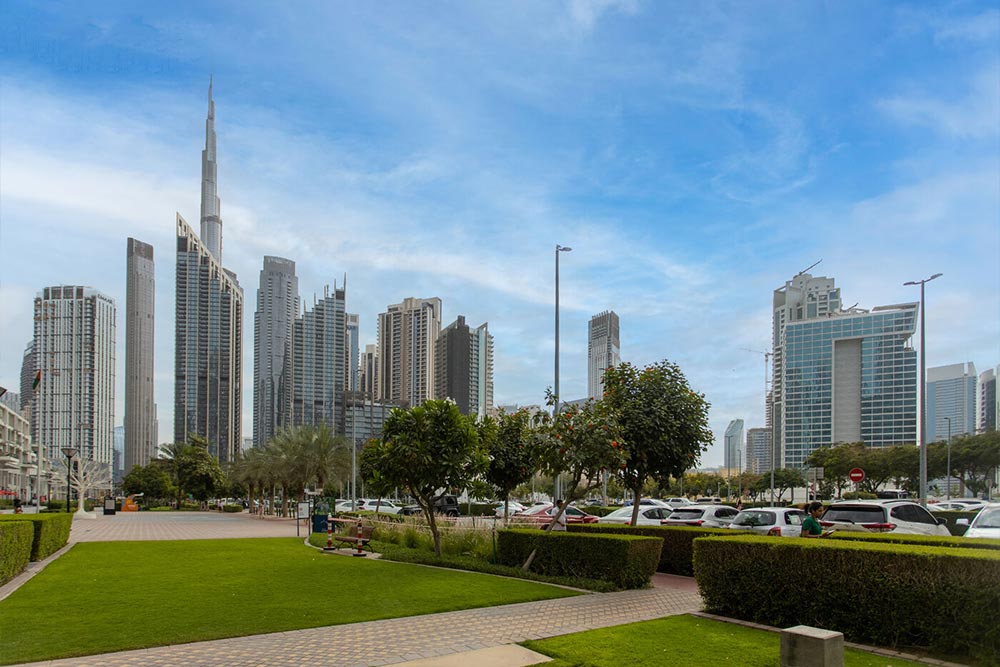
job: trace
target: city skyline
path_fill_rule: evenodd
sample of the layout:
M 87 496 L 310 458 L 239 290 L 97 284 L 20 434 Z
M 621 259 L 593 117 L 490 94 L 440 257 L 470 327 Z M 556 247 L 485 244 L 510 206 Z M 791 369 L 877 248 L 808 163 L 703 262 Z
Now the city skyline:
M 553 246 L 573 246 L 560 265 L 561 393 L 570 400 L 587 392 L 587 321 L 596 310 L 612 309 L 629 323 L 621 342 L 624 360 L 643 365 L 665 358 L 678 362 L 696 390 L 706 393 L 717 443 L 702 464 L 719 465 L 724 427 L 739 417 L 751 428 L 765 425 L 761 355 L 744 350 L 770 350 L 772 291 L 813 262 L 861 307 L 917 301 L 919 291 L 902 283 L 944 273 L 927 288 L 927 367 L 967 362 L 986 370 L 1000 363 L 1000 230 L 997 10 L 988 3 L 965 3 L 931 11 L 888 2 L 858 7 L 685 8 L 680 14 L 652 3 L 522 5 L 512 16 L 471 2 L 430 18 L 400 4 L 395 11 L 303 5 L 301 13 L 277 14 L 255 5 L 240 13 L 221 8 L 55 8 L 12 2 L 6 8 L 0 185 L 0 384 L 13 391 L 31 330 L 32 297 L 46 285 L 88 285 L 126 303 L 119 250 L 128 236 L 144 239 L 164 258 L 174 255 L 174 214 L 198 207 L 206 86 L 213 75 L 222 195 L 226 199 L 225 264 L 241 276 L 257 276 L 265 254 L 294 260 L 303 285 L 324 285 L 346 272 L 353 288 L 346 309 L 359 315 L 359 348 L 376 342 L 376 317 L 388 305 L 418 294 L 442 299 L 442 319 L 488 322 L 495 339 L 495 404 L 539 404 L 552 381 Z M 157 267 L 155 384 L 163 443 L 173 422 L 174 266 L 162 258 Z M 243 317 L 243 387 L 252 387 L 252 310 Z M 242 392 L 242 433 L 252 434 L 252 392 Z M 116 424 L 124 419 L 124 364 L 118 363 Z

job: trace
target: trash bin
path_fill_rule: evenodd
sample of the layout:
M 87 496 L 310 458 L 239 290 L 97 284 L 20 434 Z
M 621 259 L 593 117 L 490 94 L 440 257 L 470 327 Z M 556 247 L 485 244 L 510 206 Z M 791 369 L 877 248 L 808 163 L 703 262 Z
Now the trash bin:
M 317 533 L 327 533 L 327 514 L 312 514 L 312 532 Z
M 114 497 L 104 497 L 104 504 L 103 515 L 116 515 L 116 505 Z

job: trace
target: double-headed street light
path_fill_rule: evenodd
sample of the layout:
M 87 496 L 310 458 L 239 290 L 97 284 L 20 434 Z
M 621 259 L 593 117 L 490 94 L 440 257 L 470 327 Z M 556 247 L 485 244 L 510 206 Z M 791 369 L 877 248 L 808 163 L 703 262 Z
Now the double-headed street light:
M 64 447 L 60 449 L 67 458 L 67 512 L 70 512 L 71 490 L 71 480 L 72 460 L 77 454 L 79 450 L 74 447 Z
M 919 380 L 920 446 L 919 458 L 920 470 L 920 503 L 926 507 L 927 501 L 927 468 L 926 409 L 926 390 L 925 386 L 926 364 L 925 333 L 925 284 L 943 275 L 942 273 L 937 273 L 923 280 L 905 282 L 904 286 L 920 285 L 920 369 Z
M 567 247 L 557 244 L 555 247 L 555 338 L 554 373 L 554 393 L 553 418 L 557 417 L 559 410 L 559 398 L 560 394 L 559 383 L 559 253 L 572 251 L 572 247 Z M 561 486 L 559 476 L 557 473 L 554 483 L 554 493 L 553 504 L 557 500 L 561 498 Z
M 951 422 L 951 417 L 947 416 L 943 418 L 947 421 L 948 426 L 947 443 L 947 469 L 946 467 L 947 502 L 950 502 L 951 478 L 951 429 L 952 431 Z

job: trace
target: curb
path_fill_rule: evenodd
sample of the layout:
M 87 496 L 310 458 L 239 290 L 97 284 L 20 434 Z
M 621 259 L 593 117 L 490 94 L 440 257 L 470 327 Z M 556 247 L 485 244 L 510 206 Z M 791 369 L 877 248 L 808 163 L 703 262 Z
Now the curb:
M 66 545 L 43 560 L 29 563 L 26 569 L 2 586 L 0 586 L 0 601 L 4 600 L 37 574 L 42 571 L 45 567 L 68 551 L 74 546 L 75 542 L 68 542 Z

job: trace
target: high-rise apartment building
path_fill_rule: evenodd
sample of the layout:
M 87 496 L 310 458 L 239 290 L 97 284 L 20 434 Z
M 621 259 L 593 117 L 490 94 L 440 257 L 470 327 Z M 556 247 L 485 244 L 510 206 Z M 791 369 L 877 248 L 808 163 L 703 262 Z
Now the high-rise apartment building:
M 278 257 L 265 256 L 260 274 L 254 323 L 253 443 L 255 447 L 264 447 L 291 418 L 293 367 L 293 339 L 294 321 L 299 312 L 299 293 L 294 261 Z
M 983 432 L 1000 430 L 1000 422 L 997 417 L 1000 413 L 1000 398 L 997 391 L 997 379 L 1000 375 L 1000 365 L 994 369 L 989 369 L 980 374 L 979 381 L 978 432 Z
M 33 385 L 36 375 L 37 370 L 34 349 L 34 341 L 32 340 L 27 345 L 23 354 L 22 365 L 20 375 L 20 409 L 23 411 L 29 408 L 34 394 Z
M 358 391 L 359 381 L 360 346 L 359 339 L 359 314 L 346 313 L 346 330 L 345 345 L 346 359 L 344 368 L 347 375 L 345 379 L 345 388 L 350 391 Z
M 619 325 L 619 316 L 613 311 L 605 311 L 590 318 L 588 329 L 588 396 L 595 399 L 600 399 L 603 395 L 603 376 L 605 369 L 621 364 Z
M 81 457 L 112 466 L 116 367 L 116 309 L 113 299 L 90 287 L 78 286 L 53 286 L 44 288 L 34 299 L 34 351 L 41 378 L 32 403 L 32 435 L 34 442 L 41 442 L 48 460 L 65 459 L 61 448 L 75 447 Z
M 111 470 L 113 483 L 116 485 L 120 484 L 124 474 L 124 462 L 126 447 L 126 427 L 123 425 L 114 427 L 113 436 L 113 453 Z
M 815 277 L 802 271 L 773 292 L 772 307 L 772 379 L 771 398 L 768 410 L 776 461 L 780 464 L 784 445 L 782 440 L 783 426 L 782 421 L 784 397 L 783 377 L 785 360 L 784 337 L 785 326 L 789 323 L 824 318 L 839 311 L 841 307 L 840 291 L 833 278 Z
M 969 362 L 929 368 L 926 372 L 927 412 L 926 421 L 928 432 L 927 442 L 944 441 L 949 437 L 975 433 L 977 422 L 977 374 L 973 362 Z
M 127 238 L 126 259 L 126 311 L 125 315 L 126 335 L 124 449 L 124 471 L 126 475 L 135 465 L 146 466 L 154 457 L 159 434 L 154 430 L 156 420 L 154 394 L 155 279 L 153 246 L 132 238 Z
M 217 187 L 216 140 L 214 121 L 214 105 L 211 83 L 209 89 L 209 111 L 206 123 L 206 147 L 202 154 L 201 229 L 203 241 L 178 213 L 176 221 L 177 253 L 175 315 L 175 379 L 174 440 L 183 443 L 191 432 L 207 439 L 210 453 L 222 462 L 232 461 L 239 450 L 242 437 L 241 419 L 242 405 L 242 355 L 244 295 L 235 274 L 222 266 L 222 225 Z
M 744 468 L 750 472 L 757 474 L 761 474 L 771 469 L 772 453 L 772 432 L 770 426 L 761 428 L 752 428 L 747 431 L 746 442 L 747 460 Z
M 368 397 L 373 397 L 377 395 L 375 388 L 376 386 L 379 365 L 378 360 L 377 346 L 374 344 L 367 344 L 360 358 L 359 387 L 359 391 L 364 395 Z
M 378 354 L 380 367 L 378 371 L 376 387 L 377 396 L 381 399 L 409 406 L 420 405 L 434 396 L 435 344 L 441 329 L 441 313 L 442 303 L 440 298 L 417 299 L 411 297 L 398 304 L 390 305 L 386 312 L 379 314 L 378 331 Z
M 442 329 L 435 344 L 435 398 L 451 398 L 464 414 L 475 416 L 486 414 L 493 408 L 493 338 L 486 322 L 474 329 L 467 325 L 464 316 L 458 316 L 455 322 Z
M 783 445 L 777 467 L 802 467 L 806 458 L 816 448 L 838 443 L 859 442 L 875 447 L 917 442 L 917 355 L 910 345 L 915 330 L 918 303 L 875 307 L 870 311 L 854 308 L 829 313 L 829 317 L 785 322 L 780 341 L 782 356 L 781 392 L 781 414 L 775 415 Z
M 315 300 L 311 310 L 307 310 L 294 321 L 293 342 L 293 365 L 292 418 L 290 426 L 325 424 L 335 431 L 342 420 L 346 374 L 344 370 L 346 325 L 346 289 L 334 286 L 332 292 L 327 286 L 322 299 Z
M 730 470 L 736 468 L 742 470 L 746 463 L 742 455 L 741 449 L 743 444 L 744 420 L 741 419 L 731 420 L 724 433 L 724 467 Z

